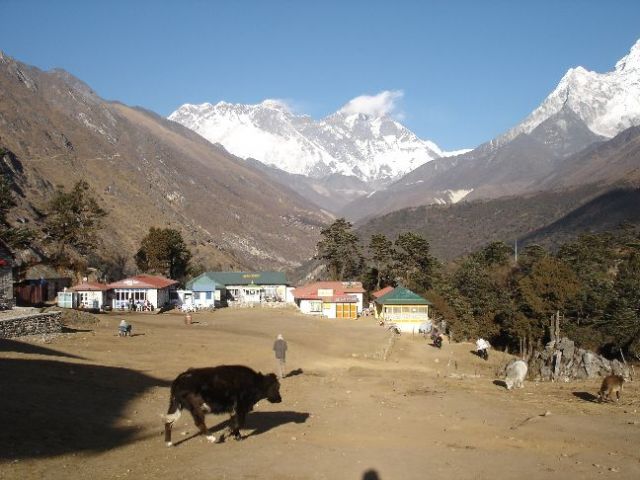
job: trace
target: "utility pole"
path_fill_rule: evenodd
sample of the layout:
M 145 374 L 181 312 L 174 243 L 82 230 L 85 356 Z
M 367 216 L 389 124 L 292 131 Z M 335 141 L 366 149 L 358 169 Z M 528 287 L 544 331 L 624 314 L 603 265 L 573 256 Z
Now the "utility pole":
M 514 250 L 515 254 L 514 253 L 515 261 L 516 265 L 518 262 L 518 243 L 516 238 L 515 243 L 515 248 Z

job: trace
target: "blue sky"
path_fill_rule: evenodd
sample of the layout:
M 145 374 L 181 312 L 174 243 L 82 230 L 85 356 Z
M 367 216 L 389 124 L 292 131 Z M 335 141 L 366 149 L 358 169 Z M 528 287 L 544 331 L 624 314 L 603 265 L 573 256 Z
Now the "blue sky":
M 1 35 L 0 49 L 19 60 L 46 69 L 61 67 L 80 78 L 105 98 L 142 106 L 166 116 L 183 103 L 217 102 L 256 103 L 266 98 L 283 99 L 297 111 L 318 119 L 337 110 L 354 97 L 392 91 L 394 113 L 420 137 L 432 140 L 445 149 L 472 147 L 490 139 L 519 122 L 545 98 L 569 67 L 580 65 L 599 72 L 609 71 L 640 37 L 640 2 L 636 0 L 474 1 L 302 1 L 74 1 L 0 0 Z

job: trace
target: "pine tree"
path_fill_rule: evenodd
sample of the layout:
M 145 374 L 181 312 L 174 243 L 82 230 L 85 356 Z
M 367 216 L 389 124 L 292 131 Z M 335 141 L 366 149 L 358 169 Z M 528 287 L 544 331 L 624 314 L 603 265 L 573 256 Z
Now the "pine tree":
M 613 289 L 615 293 L 604 315 L 604 328 L 613 340 L 617 347 L 627 347 L 633 355 L 640 359 L 640 252 L 633 252 L 619 267 Z
M 360 277 L 364 267 L 364 259 L 358 237 L 352 230 L 352 224 L 343 218 L 339 218 L 330 225 L 321 230 L 322 239 L 318 242 L 316 258 L 322 260 L 325 264 L 330 280 L 350 280 Z
M 374 289 L 378 290 L 388 285 L 391 285 L 393 281 L 393 266 L 392 262 L 395 252 L 392 241 L 387 238 L 384 234 L 375 234 L 371 237 L 368 249 L 373 268 L 371 270 L 371 274 L 375 273 Z
M 430 253 L 430 244 L 425 238 L 418 234 L 411 232 L 399 234 L 394 244 L 395 248 L 395 258 L 394 267 L 397 279 L 406 287 L 421 293 L 431 288 L 433 281 L 434 272 L 437 266 L 437 261 Z
M 177 230 L 169 228 L 159 228 L 151 227 L 148 234 L 142 239 L 140 248 L 134 257 L 138 268 L 144 272 L 163 275 L 176 280 L 182 280 L 188 270 L 190 261 L 192 256 L 185 243 L 180 232 Z
M 71 256 L 75 253 L 85 256 L 94 251 L 99 242 L 98 232 L 102 224 L 102 220 L 108 213 L 99 206 L 97 199 L 92 194 L 88 183 L 83 180 L 79 180 L 68 193 L 63 187 L 58 187 L 48 205 L 48 213 L 45 223 L 45 229 L 47 233 L 49 242 L 53 244 L 55 248 L 54 261 L 61 265 L 72 266 Z

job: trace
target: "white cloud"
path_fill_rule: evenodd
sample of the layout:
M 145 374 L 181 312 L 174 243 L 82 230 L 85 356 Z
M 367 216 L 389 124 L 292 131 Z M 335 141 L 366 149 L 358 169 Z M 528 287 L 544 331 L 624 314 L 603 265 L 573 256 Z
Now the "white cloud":
M 290 112 L 293 110 L 290 103 L 286 100 L 282 99 L 272 98 L 270 99 L 266 99 L 261 102 L 261 105 L 266 106 L 273 108 L 277 108 L 285 110 Z
M 361 113 L 376 117 L 385 115 L 400 119 L 404 116 L 398 109 L 398 101 L 403 97 L 404 92 L 400 90 L 386 90 L 374 95 L 363 95 L 356 97 L 351 100 L 340 109 L 340 112 L 346 114 Z

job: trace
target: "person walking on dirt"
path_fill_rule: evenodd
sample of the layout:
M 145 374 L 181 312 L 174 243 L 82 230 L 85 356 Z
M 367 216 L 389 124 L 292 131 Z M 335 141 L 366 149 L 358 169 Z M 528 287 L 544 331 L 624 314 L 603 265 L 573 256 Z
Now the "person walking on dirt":
M 287 343 L 283 338 L 282 334 L 278 334 L 276 341 L 274 342 L 273 349 L 275 353 L 275 357 L 277 362 L 277 373 L 279 378 L 282 379 L 284 378 L 285 365 L 285 361 L 287 348 Z

